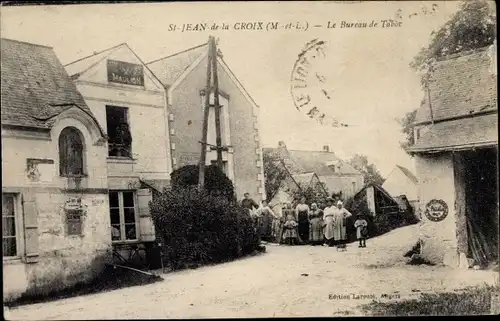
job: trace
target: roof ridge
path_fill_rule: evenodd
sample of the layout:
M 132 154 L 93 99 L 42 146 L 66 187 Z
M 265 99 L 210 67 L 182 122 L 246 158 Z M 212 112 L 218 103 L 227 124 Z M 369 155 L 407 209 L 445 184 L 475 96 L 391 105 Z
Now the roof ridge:
M 91 57 L 99 55 L 107 51 L 115 49 L 120 46 L 125 45 L 127 45 L 128 46 L 126 42 L 124 42 L 119 44 L 108 48 L 92 54 L 81 58 L 71 62 L 63 65 L 65 67 L 66 67 L 77 62 L 87 59 Z
M 52 46 L 48 46 L 34 43 L 32 43 L 24 41 L 17 40 L 8 38 L 3 38 L 2 36 L 1 40 L 5 40 L 20 43 L 35 46 L 51 49 L 53 49 L 53 47 Z
M 440 63 L 441 62 L 445 62 L 451 60 L 456 59 L 467 56 L 472 55 L 476 53 L 481 53 L 487 51 L 490 47 L 494 46 L 492 45 L 494 44 L 478 48 L 468 50 L 459 52 L 456 53 L 443 56 L 436 59 L 436 62 Z
M 177 55 L 190 51 L 196 49 L 200 48 L 207 45 L 207 43 L 204 43 L 184 50 L 167 56 L 153 60 L 149 62 L 145 63 L 145 65 L 146 65 L 165 59 L 170 58 Z

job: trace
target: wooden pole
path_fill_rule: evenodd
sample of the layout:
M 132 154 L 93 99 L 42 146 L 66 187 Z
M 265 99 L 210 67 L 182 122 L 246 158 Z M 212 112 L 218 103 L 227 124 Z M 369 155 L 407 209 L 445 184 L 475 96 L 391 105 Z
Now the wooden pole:
M 199 175 L 198 188 L 203 191 L 205 180 L 205 173 L 206 153 L 208 125 L 209 112 L 210 104 L 211 70 L 212 56 L 212 47 L 211 45 L 212 39 L 211 35 L 209 38 L 208 47 L 209 52 L 208 53 L 207 74 L 205 96 L 205 103 L 203 123 L 201 145 L 201 151 L 199 165 Z
M 211 42 L 212 50 L 211 52 L 212 54 L 213 78 L 214 82 L 214 100 L 215 116 L 216 138 L 217 161 L 217 165 L 221 171 L 223 171 L 222 150 L 221 128 L 220 117 L 220 111 L 221 107 L 219 103 L 219 86 L 218 82 L 217 61 L 217 52 L 216 43 L 214 38 L 212 38 L 212 44 Z

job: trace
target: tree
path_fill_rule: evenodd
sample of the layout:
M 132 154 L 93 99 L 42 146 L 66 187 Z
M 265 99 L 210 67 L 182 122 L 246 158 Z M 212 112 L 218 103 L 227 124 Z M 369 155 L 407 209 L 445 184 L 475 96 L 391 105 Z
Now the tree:
M 263 160 L 265 183 L 265 192 L 269 201 L 278 191 L 285 178 L 289 175 L 286 169 L 279 158 L 273 156 L 272 154 L 264 153 L 263 156 Z
M 399 143 L 404 150 L 415 143 L 414 137 L 413 124 L 415 120 L 417 111 L 417 109 L 414 110 L 405 114 L 405 116 L 397 120 L 401 127 L 401 131 L 406 135 L 405 140 L 405 141 Z
M 362 173 L 363 173 L 364 177 L 365 184 L 369 184 L 373 183 L 379 185 L 383 185 L 384 179 L 374 164 L 370 164 L 366 155 L 356 154 L 348 161 L 351 165 Z
M 409 66 L 421 74 L 421 86 L 425 89 L 429 82 L 433 69 L 433 65 L 437 59 L 449 55 L 467 51 L 488 46 L 493 44 L 496 38 L 496 20 L 495 5 L 493 1 L 480 0 L 476 1 L 465 1 L 461 3 L 458 11 L 441 28 L 436 31 L 431 33 L 431 38 L 428 46 L 421 49 Z M 398 120 L 401 126 L 402 133 L 406 134 L 406 141 L 401 143 L 402 148 L 414 144 L 413 132 L 411 128 L 411 124 L 415 118 L 416 111 L 411 111 L 402 118 Z

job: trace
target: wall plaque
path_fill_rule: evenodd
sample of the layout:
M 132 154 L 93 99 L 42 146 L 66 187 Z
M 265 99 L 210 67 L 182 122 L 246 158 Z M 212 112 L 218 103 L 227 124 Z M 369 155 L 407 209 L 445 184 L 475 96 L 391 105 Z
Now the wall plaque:
M 144 71 L 142 65 L 119 61 L 113 60 L 107 60 L 107 65 L 108 81 L 111 82 L 139 86 L 144 86 Z
M 448 213 L 448 208 L 447 203 L 442 200 L 438 200 L 434 199 L 430 201 L 426 204 L 425 211 L 425 215 L 430 221 L 437 222 L 441 221 L 445 219 Z

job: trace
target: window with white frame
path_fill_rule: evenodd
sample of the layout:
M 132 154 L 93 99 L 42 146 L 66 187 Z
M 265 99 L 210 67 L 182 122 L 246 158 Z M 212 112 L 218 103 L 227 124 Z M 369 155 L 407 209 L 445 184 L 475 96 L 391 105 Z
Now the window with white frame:
M 2 194 L 2 233 L 3 253 L 3 257 L 14 257 L 18 255 L 18 239 L 16 216 L 16 194 Z
M 136 198 L 135 191 L 109 191 L 109 198 L 110 214 L 112 233 L 112 241 L 125 241 L 136 240 L 138 239 L 137 226 L 137 216 L 135 196 Z

